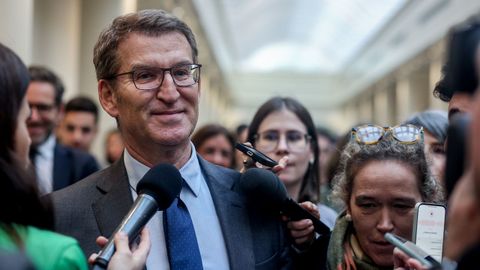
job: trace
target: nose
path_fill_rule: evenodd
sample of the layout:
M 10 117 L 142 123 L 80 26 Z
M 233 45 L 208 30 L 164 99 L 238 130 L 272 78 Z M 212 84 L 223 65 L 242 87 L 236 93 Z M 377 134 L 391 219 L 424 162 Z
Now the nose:
M 179 93 L 176 85 L 175 84 L 172 76 L 171 73 L 166 71 L 163 75 L 163 80 L 161 84 L 157 93 L 157 98 L 165 102 L 166 103 L 172 103 L 176 101 L 180 96 L 180 93 Z
M 278 139 L 277 148 L 277 152 L 282 153 L 288 153 L 288 144 L 286 139 L 285 136 L 280 136 Z
M 388 208 L 383 208 L 380 214 L 380 219 L 377 224 L 377 228 L 382 234 L 393 231 L 394 227 L 392 217 L 391 219 L 391 214 Z
M 82 133 L 80 128 L 78 128 L 74 130 L 73 133 L 73 139 L 76 143 L 77 142 L 81 141 L 82 137 Z
M 224 159 L 221 154 L 222 153 L 217 152 L 215 154 L 214 152 L 213 160 L 214 162 L 213 163 L 224 166 Z
M 33 106 L 31 106 L 31 113 L 28 119 L 28 121 L 34 121 L 32 122 L 39 121 L 40 119 L 40 115 L 38 110 L 37 107 Z

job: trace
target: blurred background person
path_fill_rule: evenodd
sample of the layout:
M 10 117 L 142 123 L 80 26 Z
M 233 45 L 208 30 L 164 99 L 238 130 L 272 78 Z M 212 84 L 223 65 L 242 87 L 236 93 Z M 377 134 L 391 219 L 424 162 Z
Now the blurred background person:
M 448 46 L 447 59 L 442 71 L 443 77 L 437 84 L 434 90 L 433 95 L 448 103 L 448 117 L 450 120 L 454 114 L 461 113 L 472 113 L 473 109 L 473 96 L 478 86 L 478 80 L 475 67 L 475 56 L 477 52 L 478 44 L 480 39 L 479 28 L 479 15 L 470 18 L 463 22 L 452 27 L 448 36 L 449 42 Z
M 328 269 L 356 269 L 360 270 L 381 269 L 388 269 L 393 267 L 393 246 L 384 239 L 384 234 L 388 232 L 398 235 L 406 239 L 411 239 L 415 204 L 419 202 L 441 202 L 443 198 L 440 186 L 430 174 L 425 156 L 423 142 L 421 138 L 420 129 L 414 126 L 401 126 L 402 137 L 398 137 L 395 129 L 386 131 L 381 126 L 363 125 L 355 128 L 352 132 L 351 139 L 342 153 L 339 170 L 334 180 L 333 195 L 345 205 L 345 209 L 340 215 L 334 228 L 328 249 Z
M 247 141 L 248 129 L 248 125 L 246 124 L 239 124 L 235 130 L 235 142 L 241 143 L 245 143 Z M 241 151 L 237 150 L 235 152 L 234 150 L 235 156 L 235 169 L 239 171 L 243 168 L 243 155 Z
M 452 30 L 449 47 L 449 57 L 447 61 L 456 63 L 455 68 L 450 76 L 453 84 L 470 84 L 472 87 L 459 88 L 457 92 L 468 98 L 471 111 L 471 121 L 462 127 L 467 129 L 465 149 L 458 151 L 465 154 L 464 160 L 460 161 L 458 157 L 447 156 L 447 160 L 461 169 L 464 174 L 458 179 L 446 179 L 446 181 L 454 181 L 448 189 L 454 187 L 448 201 L 447 224 L 448 234 L 446 234 L 444 245 L 444 257 L 442 263 L 443 269 L 478 269 L 478 260 L 480 253 L 480 212 L 478 206 L 480 202 L 480 169 L 480 145 L 478 139 L 480 135 L 480 100 L 478 80 L 480 76 L 480 21 L 477 16 Z M 396 270 L 401 270 L 414 268 L 420 270 L 426 269 L 418 261 L 408 256 L 399 250 L 395 248 Z M 449 137 L 446 147 L 458 147 Z M 454 117 L 449 119 L 454 123 L 462 118 Z M 474 79 L 470 73 L 472 66 L 474 70 Z M 447 151 L 447 155 L 456 153 L 454 151 Z
M 465 89 L 457 89 L 453 87 L 456 87 L 449 82 L 449 78 L 447 78 L 449 69 L 448 63 L 443 66 L 442 71 L 442 77 L 437 83 L 434 88 L 433 95 L 443 101 L 448 103 L 448 118 L 449 120 L 455 115 L 459 113 L 469 113 L 473 110 L 472 95 L 469 91 L 473 92 L 475 88 L 470 85 L 464 85 Z
M 30 153 L 31 160 L 35 167 L 38 185 L 42 194 L 48 193 L 68 186 L 98 170 L 99 166 L 93 156 L 87 153 L 72 148 L 66 147 L 56 141 L 54 130 L 61 116 L 61 102 L 64 90 L 64 87 L 59 77 L 50 70 L 44 67 L 38 66 L 31 66 L 29 70 L 31 80 L 26 95 L 28 103 L 31 109 L 31 113 L 27 121 L 28 132 L 32 141 L 32 145 Z
M 334 210 L 322 204 L 319 204 L 319 174 L 318 176 L 319 152 L 316 131 L 312 118 L 308 111 L 304 106 L 294 99 L 286 97 L 274 97 L 265 102 L 256 112 L 249 126 L 247 141 L 251 143 L 253 147 L 262 152 L 271 158 L 278 162 L 286 156 L 289 158 L 285 167 L 278 175 L 285 186 L 290 197 L 298 202 L 310 201 L 318 205 L 318 209 L 320 213 L 320 220 L 331 228 L 333 228 L 337 214 Z
M 53 227 L 53 216 L 50 203 L 45 200 L 40 200 L 38 191 L 33 174 L 29 174 L 26 169 L 29 164 L 29 147 L 31 141 L 27 131 L 26 121 L 31 112 L 25 97 L 29 83 L 29 72 L 18 56 L 9 49 L 0 44 L 0 93 L 2 97 L 0 101 L 0 128 L 1 132 L 0 145 L 0 194 L 0 248 L 11 251 L 24 252 L 37 269 L 87 269 L 86 260 L 76 240 L 50 231 Z
M 319 148 L 319 164 L 318 171 L 319 169 L 320 200 L 322 203 L 327 204 L 327 199 L 331 192 L 330 179 L 328 173 L 328 163 L 332 156 L 335 154 L 337 137 L 334 133 L 325 127 L 317 126 L 316 129 Z
M 404 122 L 404 124 L 410 124 L 424 128 L 424 146 L 425 154 L 429 163 L 429 167 L 432 174 L 443 187 L 445 186 L 444 177 L 446 157 L 445 152 L 445 144 L 447 136 L 448 120 L 447 112 L 435 110 L 429 110 L 412 115 L 409 119 Z
M 92 144 L 97 134 L 98 126 L 98 107 L 90 98 L 81 96 L 72 99 L 65 104 L 63 117 L 57 130 L 57 136 L 59 140 L 63 145 L 82 150 L 82 151 L 89 152 Z
M 109 131 L 106 136 L 105 143 L 105 159 L 107 163 L 107 165 L 111 165 L 119 159 L 120 159 L 123 153 L 125 147 L 123 141 L 120 131 L 116 128 Z
M 191 139 L 198 153 L 206 160 L 217 165 L 229 168 L 234 168 L 235 162 L 234 147 L 235 141 L 231 133 L 223 126 L 216 124 L 206 124 L 195 131 Z

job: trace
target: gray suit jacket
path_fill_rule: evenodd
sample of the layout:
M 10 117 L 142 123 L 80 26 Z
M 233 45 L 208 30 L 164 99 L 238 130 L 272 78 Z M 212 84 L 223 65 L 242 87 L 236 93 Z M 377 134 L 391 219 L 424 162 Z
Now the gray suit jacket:
M 199 157 L 202 169 L 209 187 L 220 223 L 227 250 L 231 270 L 260 269 L 289 269 L 293 267 L 291 246 L 286 236 L 285 228 L 277 216 L 266 214 L 248 206 L 244 197 L 236 189 L 235 182 L 239 180 L 240 176 L 238 172 L 211 164 Z M 50 195 L 53 202 L 55 218 L 55 228 L 57 232 L 71 236 L 78 240 L 81 247 L 87 256 L 99 250 L 94 240 L 101 235 L 109 237 L 126 214 L 132 205 L 133 201 L 129 187 L 127 174 L 122 158 L 110 167 L 94 174 L 62 190 L 55 192 Z

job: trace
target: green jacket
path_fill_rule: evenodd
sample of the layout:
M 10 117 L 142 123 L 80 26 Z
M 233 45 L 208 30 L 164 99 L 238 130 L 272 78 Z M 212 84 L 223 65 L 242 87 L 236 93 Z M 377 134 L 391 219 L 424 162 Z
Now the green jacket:
M 88 268 L 86 259 L 76 240 L 70 237 L 64 236 L 50 231 L 39 229 L 33 226 L 13 225 L 12 227 L 19 237 L 22 244 L 18 246 L 17 241 L 14 241 L 11 234 L 7 231 L 5 226 L 0 223 L 0 248 L 9 251 L 17 251 L 24 252 L 38 270 L 71 269 L 86 270 Z

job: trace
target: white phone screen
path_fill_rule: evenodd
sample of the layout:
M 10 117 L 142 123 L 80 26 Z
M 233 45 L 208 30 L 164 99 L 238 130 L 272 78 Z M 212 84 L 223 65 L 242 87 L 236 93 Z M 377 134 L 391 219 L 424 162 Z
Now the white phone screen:
M 440 262 L 442 261 L 443 251 L 444 232 L 445 222 L 446 210 L 444 205 L 440 205 L 424 203 L 420 203 L 416 205 L 416 213 L 413 231 L 413 239 L 416 245 Z

